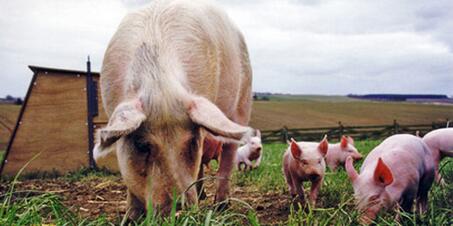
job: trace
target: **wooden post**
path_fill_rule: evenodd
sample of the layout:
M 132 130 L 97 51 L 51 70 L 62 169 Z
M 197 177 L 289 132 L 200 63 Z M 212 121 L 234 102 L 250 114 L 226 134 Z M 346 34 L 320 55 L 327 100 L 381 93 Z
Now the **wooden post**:
M 339 141 L 344 134 L 344 126 L 343 126 L 341 121 L 338 122 L 339 126 Z
M 281 134 L 282 138 L 282 142 L 285 143 L 287 143 L 288 139 L 288 129 L 285 125 L 282 129 Z
M 393 133 L 395 134 L 398 134 L 399 132 L 399 123 L 398 125 L 396 118 L 393 123 L 393 128 L 394 126 L 393 131 L 394 129 Z

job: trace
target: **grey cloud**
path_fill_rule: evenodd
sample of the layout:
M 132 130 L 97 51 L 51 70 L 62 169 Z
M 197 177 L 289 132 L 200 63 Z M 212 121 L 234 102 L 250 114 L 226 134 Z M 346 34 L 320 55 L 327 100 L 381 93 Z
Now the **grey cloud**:
M 269 0 L 231 1 L 226 0 L 218 2 L 243 32 L 249 47 L 254 74 L 254 90 L 291 93 L 334 94 L 384 92 L 407 93 L 438 93 L 453 94 L 449 84 L 453 84 L 453 13 L 453 4 L 448 0 L 430 1 L 390 0 L 374 1 L 352 0 L 283 0 L 279 1 Z M 72 69 L 84 69 L 86 54 L 91 54 L 95 71 L 99 70 L 106 46 L 122 18 L 127 12 L 148 4 L 150 0 L 128 0 L 116 1 L 100 0 L 95 2 L 87 0 L 77 1 L 40 0 L 34 1 L 16 0 L 18 1 L 3 1 L 0 10 L 0 62 L 1 72 L 0 97 L 9 94 L 24 96 L 31 74 L 26 66 L 31 64 Z

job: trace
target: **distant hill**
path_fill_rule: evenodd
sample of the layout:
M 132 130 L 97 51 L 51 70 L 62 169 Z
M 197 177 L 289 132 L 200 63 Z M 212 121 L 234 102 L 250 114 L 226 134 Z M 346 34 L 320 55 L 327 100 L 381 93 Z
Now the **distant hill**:
M 348 97 L 352 98 L 369 100 L 380 101 L 403 101 L 424 102 L 432 102 L 449 103 L 453 103 L 453 99 L 449 98 L 447 95 L 437 94 L 375 94 L 359 95 L 349 94 Z

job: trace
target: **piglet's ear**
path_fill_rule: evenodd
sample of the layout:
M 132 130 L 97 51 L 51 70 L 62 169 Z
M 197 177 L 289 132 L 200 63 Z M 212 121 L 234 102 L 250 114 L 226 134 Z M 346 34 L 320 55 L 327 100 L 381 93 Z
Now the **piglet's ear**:
M 341 148 L 343 149 L 347 148 L 348 144 L 348 138 L 347 140 L 346 136 L 342 136 L 341 141 Z
M 261 137 L 261 133 L 260 130 L 257 129 L 256 131 L 256 135 L 257 137 Z
M 379 158 L 378 161 L 376 168 L 374 172 L 374 178 L 375 182 L 384 185 L 382 186 L 386 186 L 392 183 L 393 181 L 393 176 L 391 171 L 381 158 Z
M 291 139 L 290 147 L 292 156 L 296 159 L 300 159 L 302 153 L 302 149 L 298 146 L 297 142 L 292 138 Z
M 349 136 L 347 136 L 347 140 L 349 144 L 354 145 L 354 141 L 353 137 Z
M 327 154 L 328 148 L 328 143 L 327 136 L 325 136 L 318 146 L 318 149 L 323 156 L 325 156 Z

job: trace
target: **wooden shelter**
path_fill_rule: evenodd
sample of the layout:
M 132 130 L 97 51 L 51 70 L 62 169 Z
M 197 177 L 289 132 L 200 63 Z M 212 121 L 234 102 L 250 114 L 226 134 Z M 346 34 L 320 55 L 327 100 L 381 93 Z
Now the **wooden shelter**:
M 92 155 L 94 135 L 94 130 L 106 124 L 107 119 L 100 100 L 98 87 L 99 73 L 92 73 L 90 69 L 90 63 L 88 59 L 87 66 L 87 71 L 66 70 L 33 66 L 28 66 L 34 73 L 14 130 L 12 134 L 0 169 L 1 175 L 13 176 L 25 165 L 30 162 L 23 172 L 54 172 L 63 173 L 76 170 L 82 167 L 96 167 Z

